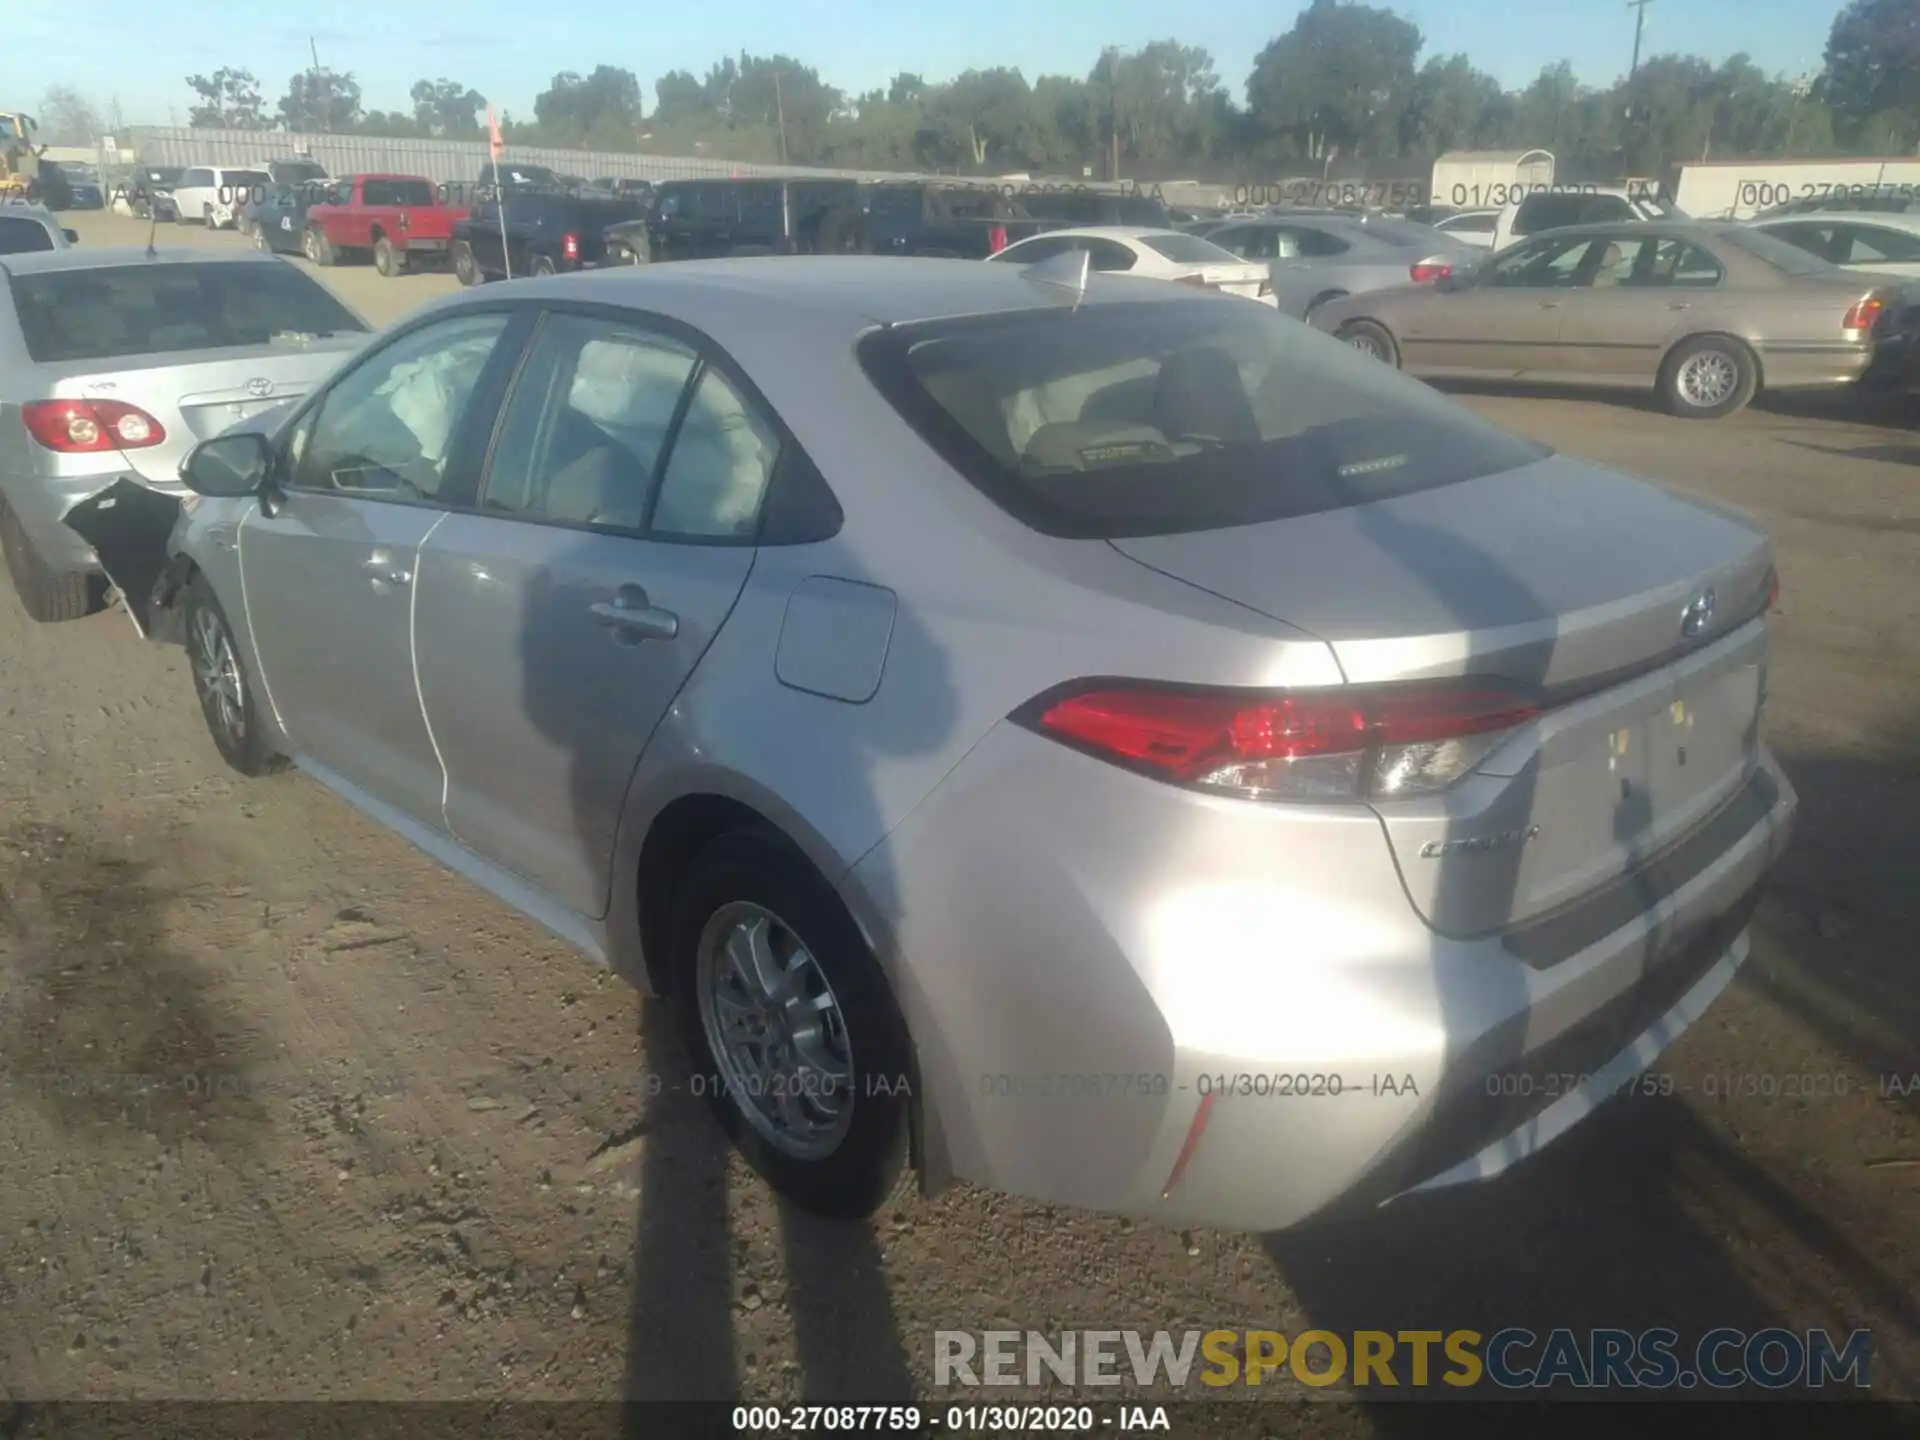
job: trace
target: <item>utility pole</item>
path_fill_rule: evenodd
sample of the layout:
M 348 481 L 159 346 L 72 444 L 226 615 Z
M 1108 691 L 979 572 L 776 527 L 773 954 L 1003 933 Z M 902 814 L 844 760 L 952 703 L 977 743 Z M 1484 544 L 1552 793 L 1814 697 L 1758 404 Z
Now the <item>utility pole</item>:
M 1108 87 L 1109 169 L 1109 181 L 1117 184 L 1120 178 L 1120 141 L 1117 104 L 1117 63 L 1122 53 L 1121 47 L 1108 47 L 1106 52 Z
M 324 96 L 320 102 L 321 132 L 327 134 L 330 118 L 331 85 L 327 83 Z M 310 46 L 316 95 L 319 95 L 322 82 L 322 73 L 317 54 L 317 46 L 314 37 L 310 36 Z
M 1636 9 L 1636 15 L 1633 52 L 1628 79 L 1630 83 L 1637 72 L 1641 49 L 1646 6 L 1654 0 L 1627 0 L 1627 8 Z
M 778 126 L 780 163 L 785 166 L 788 162 L 788 149 L 785 128 L 783 94 L 779 69 L 775 67 L 774 72 Z

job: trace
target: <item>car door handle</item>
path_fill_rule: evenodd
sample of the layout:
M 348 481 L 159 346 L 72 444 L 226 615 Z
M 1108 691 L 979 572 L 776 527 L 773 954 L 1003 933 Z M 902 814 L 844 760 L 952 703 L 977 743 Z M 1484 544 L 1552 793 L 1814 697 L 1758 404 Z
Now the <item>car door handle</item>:
M 412 577 L 409 569 L 397 563 L 385 551 L 377 551 L 364 562 L 361 569 L 375 585 L 384 584 L 399 587 L 409 584 Z
M 1690 302 L 1670 302 L 1667 307 L 1671 311 L 1683 311 L 1690 308 Z
M 675 614 L 651 603 L 645 591 L 640 586 L 622 586 L 613 602 L 598 602 L 589 606 L 590 613 L 614 630 L 618 643 L 631 644 L 644 639 L 671 640 L 677 638 L 679 622 Z
M 1540 308 L 1545 309 L 1556 309 L 1561 307 L 1562 302 L 1556 301 L 1545 301 L 1540 303 Z

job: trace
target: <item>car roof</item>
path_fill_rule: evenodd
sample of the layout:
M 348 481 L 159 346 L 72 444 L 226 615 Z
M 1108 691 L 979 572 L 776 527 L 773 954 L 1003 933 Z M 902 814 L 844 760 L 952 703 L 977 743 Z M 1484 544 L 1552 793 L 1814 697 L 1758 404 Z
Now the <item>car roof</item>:
M 961 316 L 1046 308 L 1060 303 L 1028 279 L 1026 268 L 952 259 L 833 255 L 754 257 L 689 261 L 646 267 L 617 267 L 574 275 L 514 282 L 551 297 L 631 305 L 638 309 L 681 308 L 705 295 L 752 299 L 756 308 L 829 313 L 873 324 L 894 325 Z M 1092 275 L 1082 303 L 1159 301 L 1165 299 L 1122 277 Z
M 1823 224 L 1844 223 L 1879 226 L 1907 231 L 1920 232 L 1920 213 L 1889 211 L 1816 210 L 1799 213 L 1757 217 L 1745 223 L 1752 225 L 1799 224 Z
M 0 261 L 9 272 L 16 275 L 55 271 L 110 268 L 158 264 L 252 264 L 281 263 L 278 257 L 251 250 L 218 250 L 210 248 L 174 248 L 155 251 L 151 257 L 142 247 L 124 246 L 95 248 L 81 247 L 4 256 Z
M 1045 231 L 1018 243 L 1024 244 L 1034 240 L 1062 237 L 1108 238 L 1118 240 L 1137 240 L 1152 237 L 1162 238 L 1170 236 L 1185 238 L 1200 238 L 1163 226 L 1102 225 L 1098 226 L 1081 226 Z
M 52 210 L 42 202 L 20 202 L 10 201 L 0 206 L 0 215 L 21 215 L 50 226 L 57 224 L 57 218 Z

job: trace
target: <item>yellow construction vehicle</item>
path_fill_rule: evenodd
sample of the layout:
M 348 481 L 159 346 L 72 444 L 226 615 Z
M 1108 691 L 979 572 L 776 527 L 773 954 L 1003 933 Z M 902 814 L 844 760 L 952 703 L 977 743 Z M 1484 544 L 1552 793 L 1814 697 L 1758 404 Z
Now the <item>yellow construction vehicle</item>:
M 0 198 L 32 200 L 38 196 L 41 157 L 47 147 L 38 141 L 39 123 L 24 112 L 0 111 Z

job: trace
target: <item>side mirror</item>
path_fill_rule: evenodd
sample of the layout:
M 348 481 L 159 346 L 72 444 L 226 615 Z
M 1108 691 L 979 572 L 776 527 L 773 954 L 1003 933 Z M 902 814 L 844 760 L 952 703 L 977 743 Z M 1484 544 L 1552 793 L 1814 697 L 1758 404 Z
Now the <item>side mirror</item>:
M 265 435 L 254 431 L 219 436 L 201 443 L 189 454 L 181 469 L 181 479 L 195 494 L 217 498 L 238 498 L 258 493 L 270 471 L 271 448 Z
M 78 232 L 72 228 L 67 228 L 62 231 L 64 237 L 69 244 L 78 244 L 80 239 Z

